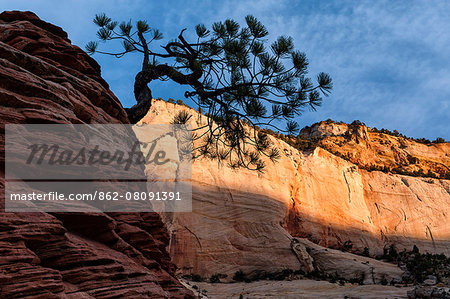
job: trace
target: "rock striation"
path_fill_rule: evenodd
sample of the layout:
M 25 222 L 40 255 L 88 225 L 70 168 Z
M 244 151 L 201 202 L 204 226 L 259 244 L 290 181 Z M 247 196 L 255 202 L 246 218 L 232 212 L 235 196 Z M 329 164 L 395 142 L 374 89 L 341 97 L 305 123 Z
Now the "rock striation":
M 301 254 L 302 259 L 311 261 L 313 269 L 323 274 L 333 276 L 350 281 L 358 281 L 362 284 L 380 284 L 384 281 L 394 284 L 401 282 L 404 271 L 395 265 L 365 257 L 333 249 L 328 249 L 313 243 L 307 239 L 295 238 L 293 240 L 296 245 L 293 249 L 297 251 L 300 246 L 306 249 L 306 253 Z
M 291 241 L 293 237 L 305 238 L 323 247 L 338 249 L 344 248 L 345 244 L 351 244 L 353 252 L 362 253 L 367 246 L 371 256 L 382 254 L 384 247 L 394 244 L 397 250 L 411 250 L 415 244 L 422 251 L 450 254 L 450 184 L 448 180 L 423 177 L 417 177 L 366 170 L 319 147 L 306 151 L 299 151 L 279 139 L 270 137 L 282 156 L 278 163 L 266 162 L 266 170 L 263 174 L 243 169 L 233 169 L 216 161 L 201 158 L 193 162 L 193 213 L 162 214 L 162 218 L 168 227 L 170 235 L 170 256 L 184 274 L 197 274 L 207 277 L 219 273 L 232 275 L 240 269 L 249 275 L 261 272 L 277 272 L 287 268 L 295 270 L 305 266 L 291 249 Z M 193 114 L 189 124 L 194 128 L 206 123 L 206 117 L 187 107 L 156 100 L 141 123 L 169 123 L 181 109 Z M 442 158 L 432 157 L 448 167 L 447 143 L 440 147 Z M 331 128 L 333 132 L 344 132 L 346 128 Z M 421 148 L 412 143 L 411 147 Z
M 101 78 L 99 65 L 78 47 L 72 45 L 65 32 L 60 28 L 41 20 L 31 12 L 12 11 L 0 13 L 0 199 L 2 203 L 0 215 L 0 298 L 191 298 L 194 294 L 183 287 L 174 275 L 175 268 L 166 249 L 169 242 L 169 235 L 159 215 L 154 213 L 4 213 L 3 208 L 5 182 L 4 177 L 4 141 L 5 124 L 17 123 L 100 124 L 114 124 L 129 123 L 127 116 L 119 101 L 109 89 L 107 83 Z
M 446 142 L 431 142 L 425 139 L 415 140 L 404 136 L 396 131 L 392 132 L 384 129 L 380 130 L 374 128 L 370 128 L 358 121 L 348 124 L 329 120 L 314 124 L 301 130 L 300 135 L 310 140 L 314 139 L 321 147 L 325 148 L 334 154 L 343 158 L 357 165 L 361 168 L 372 170 L 381 170 L 410 175 L 444 178 L 450 179 L 450 143 Z
M 209 298 L 229 298 L 236 299 L 240 297 L 249 298 L 284 298 L 288 299 L 307 298 L 322 298 L 326 299 L 347 298 L 362 298 L 369 299 L 392 298 L 400 299 L 419 298 L 431 298 L 429 297 L 408 297 L 406 292 L 410 291 L 411 287 L 386 286 L 378 285 L 360 285 L 349 284 L 342 285 L 331 283 L 325 281 L 303 280 L 277 281 L 268 281 L 263 280 L 247 283 L 214 284 L 203 282 L 194 284 L 200 289 L 207 294 Z M 432 297 L 435 298 L 447 298 L 445 297 Z

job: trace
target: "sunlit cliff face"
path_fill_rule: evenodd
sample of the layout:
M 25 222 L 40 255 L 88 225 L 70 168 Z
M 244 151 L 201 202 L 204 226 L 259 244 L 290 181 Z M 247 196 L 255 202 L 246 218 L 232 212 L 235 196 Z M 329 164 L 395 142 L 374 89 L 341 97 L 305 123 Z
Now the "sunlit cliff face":
M 289 245 L 291 236 L 306 237 L 323 246 L 340 248 L 347 241 L 351 241 L 355 251 L 362 251 L 364 247 L 370 248 L 371 254 L 381 253 L 385 245 L 393 243 L 400 249 L 405 248 L 409 250 L 415 245 L 424 250 L 449 254 L 450 236 L 450 185 L 448 180 L 408 176 L 365 170 L 321 148 L 301 153 L 283 141 L 270 137 L 281 153 L 280 160 L 276 164 L 267 159 L 265 173 L 259 173 L 243 169 L 234 170 L 225 165 L 218 165 L 217 161 L 204 158 L 193 161 L 193 212 L 168 215 L 163 215 L 172 235 L 170 251 L 175 263 L 182 269 L 195 269 L 195 273 L 214 273 L 220 266 L 234 274 L 236 266 L 245 262 L 245 267 L 293 267 L 297 261 L 292 257 Z M 187 107 L 155 100 L 151 109 L 141 122 L 150 123 L 169 123 L 178 110 L 186 109 L 193 115 L 189 125 L 196 127 L 207 121 L 206 117 Z M 382 147 L 383 142 L 394 142 L 390 138 L 367 131 L 368 138 L 364 140 L 365 147 L 355 145 L 352 151 L 358 154 L 361 159 L 377 151 L 385 150 L 383 158 L 389 161 L 389 146 Z M 429 147 L 429 153 L 423 149 L 423 145 L 409 142 L 408 150 L 447 166 L 448 144 Z M 352 144 L 345 144 L 341 150 L 349 151 Z
M 365 169 L 372 170 L 381 170 L 401 174 L 433 177 L 442 178 L 448 178 L 450 174 L 450 143 L 446 142 L 431 142 L 424 139 L 415 141 L 404 136 L 396 131 L 392 132 L 385 130 L 378 130 L 375 128 L 369 128 L 362 124 L 353 123 L 349 125 L 344 123 L 338 123 L 330 121 L 322 121 L 302 130 L 300 134 L 307 138 L 320 138 L 319 142 L 322 147 L 327 149 L 331 152 Z

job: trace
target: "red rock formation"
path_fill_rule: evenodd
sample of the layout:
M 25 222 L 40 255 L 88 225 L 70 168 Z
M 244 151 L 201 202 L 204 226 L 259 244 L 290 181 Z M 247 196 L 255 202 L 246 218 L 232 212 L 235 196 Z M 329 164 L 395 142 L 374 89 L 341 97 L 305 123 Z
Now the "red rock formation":
M 409 138 L 404 137 L 398 133 L 390 133 L 386 130 L 378 130 L 374 128 L 370 128 L 360 123 L 355 122 L 349 125 L 344 123 L 338 123 L 331 121 L 322 121 L 304 129 L 299 133 L 309 139 L 317 139 L 318 144 L 332 153 L 349 161 L 363 169 L 389 171 L 394 173 L 419 176 L 427 176 L 448 179 L 450 176 L 450 160 L 448 153 L 450 150 L 450 143 L 446 142 L 438 143 L 421 143 Z
M 138 298 L 192 298 L 192 293 L 184 288 L 174 276 L 175 269 L 165 248 L 170 238 L 159 216 L 155 213 L 76 214 L 72 213 L 0 213 L 0 298 L 58 298 L 63 297 L 104 298 L 109 297 Z M 71 44 L 65 32 L 61 28 L 40 20 L 34 13 L 13 11 L 0 13 L 0 202 L 4 202 L 4 126 L 8 123 L 128 123 L 127 116 L 119 101 L 109 89 L 107 83 L 101 78 L 99 65 L 79 48 Z

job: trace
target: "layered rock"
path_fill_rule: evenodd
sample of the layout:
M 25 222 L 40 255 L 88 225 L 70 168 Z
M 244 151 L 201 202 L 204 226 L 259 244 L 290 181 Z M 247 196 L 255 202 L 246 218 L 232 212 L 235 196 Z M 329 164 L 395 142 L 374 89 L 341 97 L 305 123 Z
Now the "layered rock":
M 313 243 L 306 239 L 293 238 L 293 241 L 297 242 L 297 249 L 299 244 L 304 248 L 308 256 L 305 260 L 310 260 L 314 270 L 329 276 L 334 276 L 338 279 L 343 279 L 349 281 L 358 281 L 362 284 L 379 284 L 383 282 L 388 282 L 397 283 L 402 281 L 404 271 L 392 264 L 353 254 L 333 249 L 328 249 Z M 305 255 L 302 255 L 301 259 L 305 259 Z
M 362 168 L 373 170 L 378 170 L 391 171 L 395 173 L 444 178 L 450 178 L 450 143 L 446 142 L 418 142 L 402 135 L 397 132 L 390 132 L 387 130 L 379 130 L 367 127 L 363 124 L 356 121 L 351 124 L 337 123 L 330 120 L 320 122 L 301 130 L 300 135 L 308 139 L 316 139 L 318 144 L 333 153 L 348 160 Z
M 263 174 L 243 169 L 232 169 L 215 161 L 202 158 L 193 162 L 193 213 L 162 214 L 171 234 L 170 254 L 183 273 L 192 273 L 207 276 L 223 272 L 231 277 L 239 268 L 248 274 L 264 271 L 276 272 L 286 268 L 297 269 L 303 266 L 290 248 L 292 236 L 306 238 L 319 245 L 330 248 L 342 248 L 351 242 L 353 251 L 362 253 L 366 246 L 371 255 L 381 254 L 384 247 L 393 244 L 400 250 L 404 248 L 410 251 L 415 244 L 423 251 L 450 254 L 450 185 L 448 180 L 406 176 L 376 171 L 368 171 L 321 148 L 310 151 L 300 152 L 279 139 L 270 138 L 283 155 L 277 164 L 266 160 L 267 167 Z M 193 115 L 190 121 L 192 128 L 206 123 L 206 117 L 197 113 L 194 109 L 161 101 L 155 101 L 142 123 L 169 123 L 179 110 L 186 110 Z
M 9 213 L 1 212 L 0 220 L 0 298 L 62 298 L 66 297 L 101 298 L 119 297 L 128 298 L 178 298 L 191 297 L 192 293 L 183 287 L 174 276 L 175 269 L 166 250 L 170 237 L 157 213 Z M 101 124 L 115 124 L 128 123 L 126 112 L 100 75 L 100 66 L 79 48 L 71 44 L 66 34 L 61 28 L 45 22 L 32 13 L 15 11 L 0 13 L 0 197 L 3 207 L 5 183 L 4 178 L 4 140 L 5 124 L 16 123 Z M 143 174 L 142 167 L 134 170 Z
M 350 284 L 340 285 L 324 281 L 306 280 L 278 281 L 270 281 L 262 280 L 249 283 L 214 284 L 203 282 L 199 283 L 195 283 L 198 289 L 207 294 L 209 298 L 226 298 L 237 299 L 241 297 L 246 298 L 284 298 L 288 299 L 307 298 L 335 299 L 338 298 L 362 298 L 369 299 L 392 298 L 400 299 L 415 298 L 428 298 L 426 297 L 408 297 L 407 293 L 412 288 L 408 287 L 403 288 L 395 286 L 369 285 L 358 285 Z

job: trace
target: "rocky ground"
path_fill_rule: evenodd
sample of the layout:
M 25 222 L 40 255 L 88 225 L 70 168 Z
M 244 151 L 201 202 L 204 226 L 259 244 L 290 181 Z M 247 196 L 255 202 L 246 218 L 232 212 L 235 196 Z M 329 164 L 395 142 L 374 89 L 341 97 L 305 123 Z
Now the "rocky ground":
M 218 275 L 211 277 L 209 281 L 197 276 L 183 276 L 181 281 L 201 298 L 407 298 L 411 299 L 422 298 L 450 298 L 450 285 L 448 279 L 448 265 L 445 274 L 428 275 L 421 283 L 410 278 L 411 273 L 407 271 L 407 267 L 403 266 L 399 267 L 395 264 L 336 250 L 324 248 L 305 239 L 294 238 L 292 244 L 292 249 L 302 262 L 301 270 L 295 272 L 286 270 L 281 273 L 256 277 L 251 277 L 242 272 L 236 274 L 232 277 Z
M 330 283 L 325 281 L 305 280 L 294 280 L 290 281 L 258 281 L 247 283 L 213 283 L 183 281 L 202 298 L 292 298 L 328 298 L 332 299 L 345 298 L 377 299 L 384 298 L 408 298 L 407 292 L 413 290 L 413 287 L 401 287 L 377 285 L 358 285 L 347 283 L 343 285 L 336 283 Z

